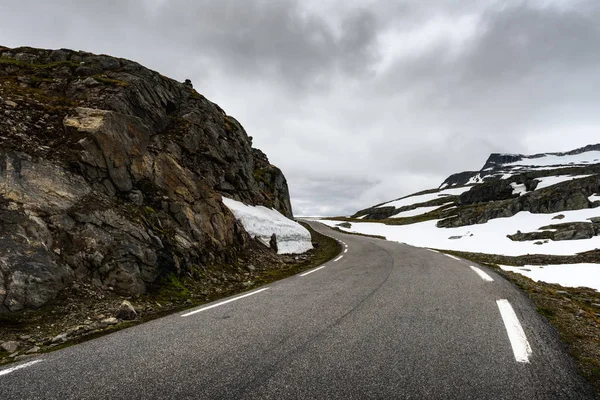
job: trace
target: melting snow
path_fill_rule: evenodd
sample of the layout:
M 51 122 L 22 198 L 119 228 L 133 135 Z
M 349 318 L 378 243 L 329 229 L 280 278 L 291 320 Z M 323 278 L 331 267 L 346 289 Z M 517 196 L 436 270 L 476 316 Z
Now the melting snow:
M 594 194 L 594 195 L 588 197 L 589 201 L 593 202 L 596 201 L 600 201 L 600 196 L 598 194 Z
M 527 265 L 522 267 L 506 266 L 501 266 L 502 269 L 518 273 L 528 277 L 536 281 L 543 281 L 549 283 L 556 283 L 564 286 L 575 287 L 583 286 L 592 288 L 596 290 L 600 291 L 600 264 L 585 264 L 568 264 L 537 266 Z
M 593 175 L 579 175 L 575 176 L 567 175 L 561 176 L 551 176 L 547 177 L 535 178 L 541 181 L 536 188 L 536 190 L 541 189 L 560 183 L 572 180 L 584 178 L 588 177 Z
M 268 247 L 272 233 L 276 234 L 279 254 L 297 254 L 306 252 L 312 248 L 312 244 L 310 232 L 301 225 L 296 222 L 289 219 L 277 211 L 263 206 L 249 206 L 235 200 L 222 197 L 223 202 L 232 212 L 237 220 L 241 222 L 245 230 L 252 236 L 257 238 Z
M 437 206 L 425 207 L 420 207 L 415 209 L 402 212 L 399 213 L 390 217 L 391 218 L 400 218 L 416 216 L 420 215 L 425 214 L 438 209 L 444 206 L 453 203 L 449 202 L 451 203 L 446 203 L 442 205 Z
M 525 158 L 519 161 L 504 164 L 504 166 L 530 165 L 537 166 L 545 166 L 564 165 L 579 164 L 596 163 L 600 158 L 600 151 L 590 151 L 579 154 L 562 156 L 552 155 L 547 155 L 537 158 Z
M 377 207 L 388 207 L 392 206 L 396 208 L 400 208 L 406 206 L 422 203 L 452 195 L 457 196 L 471 189 L 471 187 L 461 187 L 459 188 L 447 189 L 432 193 L 412 196 L 397 200 L 382 204 Z
M 537 231 L 540 227 L 558 222 L 551 218 L 558 214 L 534 214 L 527 212 L 521 212 L 512 217 L 493 219 L 484 224 L 478 224 L 455 228 L 436 228 L 436 221 L 428 221 L 407 225 L 396 226 L 379 223 L 354 222 L 351 229 L 340 228 L 349 231 L 384 236 L 389 240 L 401 242 L 416 246 L 423 247 L 515 256 L 535 254 L 573 255 L 577 253 L 600 248 L 600 235 L 590 239 L 565 241 L 550 241 L 542 245 L 534 245 L 535 241 L 518 242 L 510 240 L 506 235 L 513 234 L 518 230 L 525 232 Z M 560 212 L 566 217 L 559 223 L 582 221 L 589 222 L 586 218 L 600 216 L 600 209 L 583 209 L 585 210 L 566 211 Z M 325 224 L 332 226 L 340 222 L 335 221 L 321 220 Z M 448 239 L 459 235 L 462 239 Z

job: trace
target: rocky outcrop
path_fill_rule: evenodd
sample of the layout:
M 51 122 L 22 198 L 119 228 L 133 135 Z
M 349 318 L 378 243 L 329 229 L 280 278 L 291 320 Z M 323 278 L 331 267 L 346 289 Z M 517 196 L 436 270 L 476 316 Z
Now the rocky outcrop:
M 502 199 L 505 195 L 501 194 L 496 200 L 492 195 L 485 197 L 493 192 L 491 182 L 475 186 L 468 192 L 461 195 L 461 202 L 464 195 L 470 194 L 468 199 L 481 200 L 455 209 L 450 217 L 438 221 L 437 227 L 457 227 L 483 223 L 495 218 L 510 217 L 521 211 L 528 211 L 534 213 L 554 213 L 564 211 L 598 207 L 596 203 L 590 201 L 588 197 L 600 191 L 600 176 L 594 175 L 589 177 L 565 182 L 531 192 L 518 197 Z M 482 193 L 476 197 L 469 193 Z
M 40 307 L 75 280 L 90 282 L 99 287 L 112 288 L 129 293 L 142 293 L 156 286 L 164 275 L 186 273 L 210 264 L 227 263 L 242 251 L 249 238 L 221 201 L 221 194 L 248 204 L 271 206 L 290 218 L 292 213 L 285 177 L 260 150 L 252 149 L 252 141 L 238 122 L 187 84 L 179 83 L 127 60 L 67 50 L 11 49 L 0 47 L 0 170 L 0 312 Z
M 459 199 L 459 203 L 465 205 L 486 202 L 494 200 L 505 200 L 519 196 L 513 194 L 513 188 L 507 180 L 495 180 L 495 181 L 485 182 L 474 186 L 469 190 L 461 194 Z
M 548 239 L 556 241 L 569 240 L 575 240 L 588 239 L 600 235 L 600 223 L 590 222 L 571 222 L 573 223 L 556 224 L 540 227 L 539 231 L 523 233 L 519 231 L 512 235 L 507 235 L 507 237 L 514 241 L 522 241 L 541 240 Z
M 583 174 L 591 172 L 596 173 L 600 172 L 600 161 L 578 163 L 572 161 L 567 157 L 593 151 L 600 151 L 600 144 L 587 145 L 587 146 L 566 152 L 546 153 L 531 155 L 514 154 L 492 153 L 480 171 L 467 171 L 450 175 L 440 186 L 440 188 L 452 187 L 501 179 L 505 179 L 510 176 L 529 175 L 529 179 L 542 176 L 549 176 L 555 174 Z M 548 156 L 556 156 L 557 165 L 551 170 L 544 168 L 536 168 L 536 160 Z M 519 161 L 525 161 L 531 166 L 527 167 L 522 165 L 509 165 Z M 565 160 L 561 162 L 560 157 L 565 157 Z

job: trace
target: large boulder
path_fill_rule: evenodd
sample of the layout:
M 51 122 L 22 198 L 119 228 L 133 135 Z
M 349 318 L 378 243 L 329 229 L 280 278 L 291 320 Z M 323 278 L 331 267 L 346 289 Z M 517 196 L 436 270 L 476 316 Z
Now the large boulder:
M 187 84 L 177 82 L 131 61 L 69 50 L 9 49 L 0 47 L 0 137 L 0 312 L 39 307 L 52 299 L 74 280 L 89 282 L 99 287 L 134 294 L 143 293 L 159 285 L 163 276 L 188 273 L 192 268 L 234 261 L 250 239 L 221 200 L 221 195 L 252 205 L 264 205 L 292 218 L 287 182 L 279 169 L 271 164 L 265 154 L 252 147 L 252 141 L 238 122 Z

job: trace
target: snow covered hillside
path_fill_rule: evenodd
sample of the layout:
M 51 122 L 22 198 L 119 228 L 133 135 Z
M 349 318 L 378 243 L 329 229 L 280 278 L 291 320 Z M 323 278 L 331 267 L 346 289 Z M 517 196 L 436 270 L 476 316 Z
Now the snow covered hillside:
M 244 228 L 251 236 L 255 237 L 268 247 L 270 243 L 271 235 L 276 234 L 278 254 L 297 254 L 306 252 L 312 248 L 311 236 L 309 231 L 301 225 L 296 222 L 289 219 L 277 211 L 263 206 L 249 206 L 235 200 L 223 197 L 223 202 L 231 211 L 234 215 L 236 219 L 240 221 Z
M 453 174 L 440 185 L 440 189 L 457 186 L 474 184 L 483 182 L 487 180 L 500 178 L 505 179 L 520 174 L 528 172 L 555 170 L 570 168 L 574 174 L 579 169 L 600 164 L 600 144 L 595 144 L 563 153 L 545 153 L 527 156 L 519 154 L 505 154 L 497 153 L 491 154 L 484 166 L 480 171 L 464 172 Z
M 550 267 L 539 266 L 513 269 L 532 278 L 565 285 L 584 285 L 600 290 L 600 145 L 592 145 L 565 153 L 552 153 L 529 156 L 505 154 L 492 154 L 481 171 L 454 174 L 438 189 L 428 190 L 358 211 L 352 217 L 324 220 L 320 221 L 347 231 L 382 236 L 388 239 L 421 247 L 515 257 L 538 255 L 540 260 L 555 260 L 585 256 L 585 266 L 561 263 Z M 350 228 L 338 225 L 342 221 L 350 223 Z M 575 279 L 574 273 L 582 274 Z

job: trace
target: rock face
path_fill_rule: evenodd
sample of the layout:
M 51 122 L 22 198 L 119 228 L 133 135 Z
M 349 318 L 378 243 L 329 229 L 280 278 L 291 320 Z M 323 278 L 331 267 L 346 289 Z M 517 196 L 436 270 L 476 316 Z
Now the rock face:
M 290 218 L 292 213 L 286 179 L 278 168 L 270 164 L 264 153 L 251 147 L 251 140 L 238 122 L 187 84 L 179 83 L 131 61 L 69 50 L 9 49 L 0 46 L 0 230 L 0 312 L 40 307 L 73 281 L 80 280 L 130 293 L 143 293 L 158 283 L 161 277 L 210 264 L 228 262 L 244 247 L 249 237 L 221 201 L 221 194 L 249 204 L 271 206 Z

